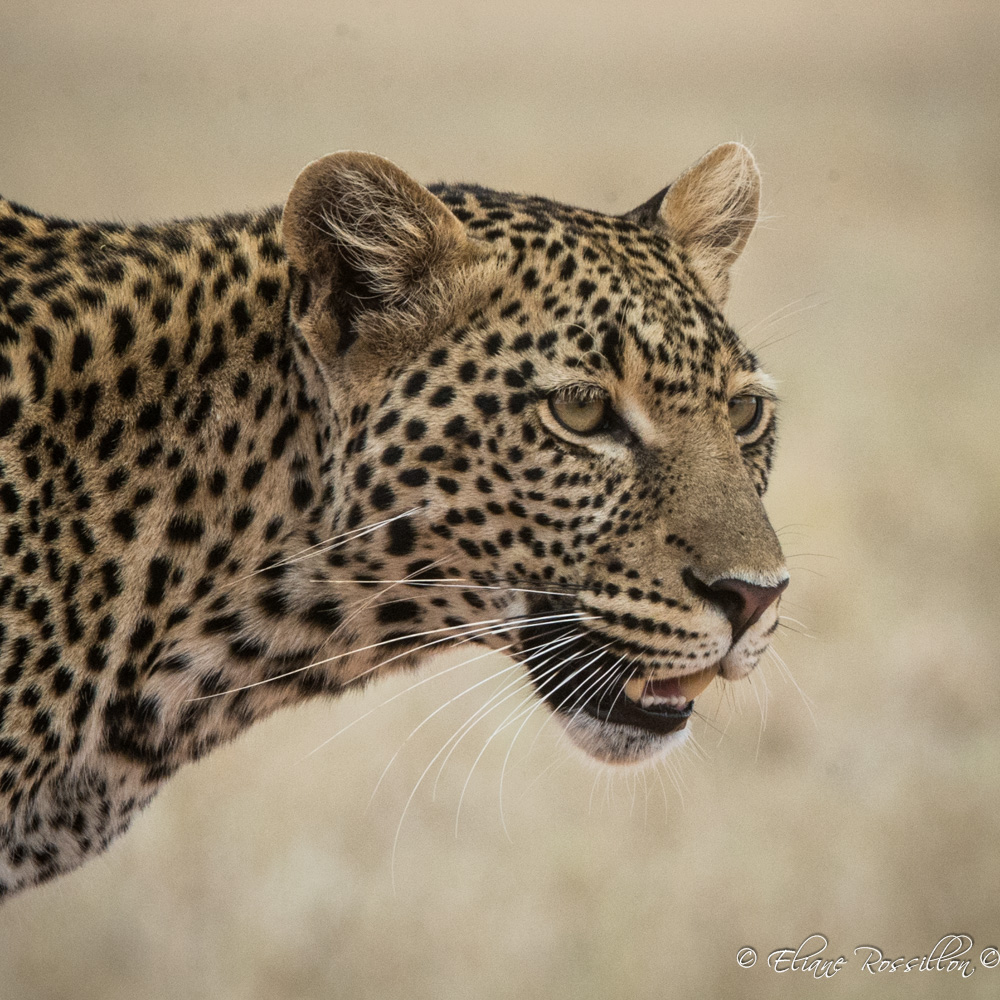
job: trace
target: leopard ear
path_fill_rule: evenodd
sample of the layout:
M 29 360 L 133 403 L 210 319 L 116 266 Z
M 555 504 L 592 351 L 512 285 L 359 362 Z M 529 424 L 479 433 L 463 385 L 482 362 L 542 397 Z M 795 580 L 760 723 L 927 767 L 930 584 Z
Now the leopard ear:
M 388 160 L 364 152 L 339 152 L 314 161 L 300 173 L 286 201 L 283 216 L 283 238 L 288 258 L 305 281 L 306 294 L 299 297 L 298 308 L 312 314 L 306 334 L 314 348 L 327 357 L 348 350 L 364 327 L 366 314 L 383 314 L 398 320 L 411 312 L 416 322 L 450 271 L 470 260 L 476 254 L 460 222 L 437 197 Z
M 744 248 L 757 220 L 760 200 L 760 174 L 751 152 L 741 144 L 732 142 L 717 146 L 667 188 L 626 216 L 634 221 L 652 228 L 663 227 L 688 255 L 688 261 L 708 292 L 721 305 L 726 301 L 729 289 L 729 270 Z

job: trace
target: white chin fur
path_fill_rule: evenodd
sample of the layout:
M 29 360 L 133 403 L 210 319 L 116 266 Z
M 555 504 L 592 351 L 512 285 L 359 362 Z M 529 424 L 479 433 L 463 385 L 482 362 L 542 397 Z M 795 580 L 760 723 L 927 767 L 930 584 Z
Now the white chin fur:
M 688 733 L 687 727 L 665 735 L 654 734 L 631 726 L 601 722 L 588 715 L 578 713 L 571 718 L 558 716 L 571 743 L 591 760 L 607 765 L 626 766 L 646 764 L 676 749 L 687 739 Z

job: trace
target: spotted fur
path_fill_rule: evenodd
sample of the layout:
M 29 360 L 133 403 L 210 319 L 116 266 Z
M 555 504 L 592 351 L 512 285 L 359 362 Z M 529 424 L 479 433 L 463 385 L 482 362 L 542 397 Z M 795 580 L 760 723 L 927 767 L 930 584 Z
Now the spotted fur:
M 765 376 L 720 314 L 729 272 L 757 215 L 757 170 L 746 150 L 732 143 L 713 152 L 668 189 L 623 217 L 468 185 L 422 187 L 383 159 L 339 153 L 305 169 L 283 209 L 149 226 L 80 224 L 47 218 L 0 199 L 0 896 L 68 870 L 106 847 L 173 772 L 277 708 L 408 666 L 462 638 L 511 648 L 575 741 L 601 760 L 629 763 L 663 751 L 678 735 L 618 721 L 594 708 L 632 677 L 667 678 L 714 667 L 732 679 L 752 670 L 776 625 L 776 600 L 741 632 L 714 585 L 725 578 L 776 594 L 786 578 L 781 553 L 761 506 L 774 444 L 774 403 Z M 596 394 L 607 401 L 607 426 L 585 437 L 560 426 L 549 403 L 562 392 Z M 733 434 L 727 407 L 740 394 L 761 399 L 760 426 L 744 440 Z

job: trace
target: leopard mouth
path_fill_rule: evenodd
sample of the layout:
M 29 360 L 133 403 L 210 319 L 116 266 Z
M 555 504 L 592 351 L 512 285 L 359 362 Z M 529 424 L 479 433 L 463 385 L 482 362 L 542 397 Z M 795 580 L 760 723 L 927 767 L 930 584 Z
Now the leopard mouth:
M 538 694 L 562 720 L 572 734 L 583 726 L 592 735 L 603 731 L 610 742 L 641 740 L 645 747 L 642 756 L 664 744 L 664 738 L 684 729 L 694 710 L 694 701 L 720 673 L 721 661 L 703 669 L 683 674 L 665 671 L 651 664 L 646 668 L 651 676 L 635 677 L 635 671 L 624 671 L 617 681 L 605 680 L 602 670 L 611 654 L 607 653 L 609 643 L 587 630 L 544 658 L 546 643 L 538 637 L 522 634 L 523 652 L 535 662 L 528 668 Z M 618 753 L 606 753 L 597 745 L 607 741 L 599 736 L 596 742 L 588 736 L 586 742 L 591 753 L 602 759 L 617 759 Z
M 694 701 L 716 677 L 720 668 L 716 665 L 704 670 L 678 677 L 642 678 L 630 678 L 619 690 L 584 704 L 583 711 L 599 722 L 607 724 L 633 727 L 657 735 L 665 735 L 683 729 L 693 713 Z

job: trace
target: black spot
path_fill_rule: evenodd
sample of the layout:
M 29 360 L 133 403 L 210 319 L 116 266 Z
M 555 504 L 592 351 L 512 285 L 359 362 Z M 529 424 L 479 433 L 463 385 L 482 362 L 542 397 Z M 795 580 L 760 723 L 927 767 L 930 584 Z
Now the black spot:
M 18 510 L 21 504 L 21 499 L 19 494 L 10 483 L 4 482 L 0 487 L 0 503 L 7 514 L 13 514 Z M 16 527 L 18 538 L 18 546 L 20 543 L 20 527 L 16 525 L 11 525 L 9 530 L 12 532 Z M 11 551 L 7 554 L 14 554 Z
M 260 482 L 266 469 L 266 463 L 262 461 L 258 461 L 248 466 L 244 472 L 242 479 L 242 486 L 244 490 L 248 492 L 253 490 Z
M 164 600 L 167 582 L 172 567 L 170 561 L 161 557 L 156 557 L 150 561 L 148 568 L 147 586 L 145 596 L 146 603 L 151 606 L 158 606 Z
M 113 343 L 113 349 L 116 355 L 121 356 L 126 352 L 135 339 L 136 333 L 134 327 L 131 313 L 126 308 L 117 308 L 112 315 L 112 321 L 115 332 Z
M 252 522 L 255 516 L 255 512 L 253 508 L 249 506 L 243 506 L 234 513 L 232 520 L 232 527 L 234 532 L 241 532 L 247 528 Z
M 384 483 L 379 483 L 371 492 L 371 498 L 373 506 L 379 510 L 386 510 L 395 502 L 395 495 L 391 487 Z
M 183 505 L 190 501 L 197 489 L 199 481 L 197 475 L 193 472 L 188 472 L 182 478 L 175 489 L 174 498 L 176 504 Z
M 134 518 L 131 512 L 123 509 L 112 516 L 111 521 L 112 526 L 115 532 L 126 541 L 132 541 L 136 535 L 136 527 Z
M 316 626 L 332 631 L 339 627 L 343 619 L 338 602 L 330 597 L 313 604 L 301 614 L 301 618 L 305 621 Z
M 372 472 L 371 467 L 368 463 L 361 463 L 355 470 L 354 480 L 356 487 L 360 490 L 364 490 L 370 485 Z
M 429 475 L 426 469 L 417 467 L 405 470 L 397 476 L 398 481 L 404 485 L 411 487 L 418 487 L 423 485 L 429 480 Z
M 280 458 L 286 447 L 288 440 L 293 436 L 297 429 L 299 424 L 299 418 L 297 414 L 289 414 L 282 423 L 272 440 L 271 447 L 271 455 L 272 459 Z
M 52 680 L 52 691 L 55 696 L 60 697 L 69 691 L 72 686 L 74 676 L 71 670 L 66 667 L 60 667 L 54 674 Z
M 159 369 L 163 368 L 169 359 L 170 351 L 170 343 L 167 338 L 161 337 L 157 341 L 150 355 L 150 360 L 153 366 Z
M 291 496 L 293 505 L 300 511 L 305 510 L 312 501 L 314 494 L 314 490 L 310 481 L 304 477 L 299 477 L 294 481 Z
M 455 394 L 454 389 L 450 386 L 442 386 L 434 392 L 429 400 L 430 406 L 439 408 L 447 406 L 453 401 Z
M 388 527 L 390 542 L 387 552 L 391 555 L 408 555 L 414 551 L 417 536 L 408 518 L 401 518 L 392 522 Z
M 143 648 L 151 642 L 155 634 L 156 629 L 154 621 L 147 617 L 143 617 L 137 624 L 129 639 L 129 643 L 132 650 L 137 651 Z
M 221 441 L 222 447 L 226 454 L 232 454 L 239 439 L 240 432 L 239 427 L 236 423 L 231 423 L 224 431 Z
M 280 293 L 281 287 L 278 281 L 268 278 L 260 278 L 257 283 L 256 288 L 256 295 L 267 305 L 273 305 L 277 300 Z
M 258 605 L 266 614 L 272 617 L 281 617 L 287 614 L 289 609 L 287 594 L 278 587 L 274 587 L 259 594 L 257 599 Z
M 253 352 L 253 360 L 259 363 L 274 353 L 275 346 L 275 341 L 271 334 L 264 332 L 259 335 L 255 342 Z
M 136 393 L 137 387 L 137 369 L 133 366 L 127 366 L 120 374 L 117 383 L 117 388 L 120 396 L 125 399 L 132 399 Z
M 250 312 L 244 299 L 240 297 L 233 302 L 230 312 L 238 338 L 244 336 L 249 330 L 251 325 L 252 319 Z
M 398 423 L 400 416 L 398 410 L 392 410 L 385 414 L 376 424 L 374 429 L 377 434 L 382 434 L 388 431 Z
M 8 396 L 0 401 L 0 438 L 4 437 L 10 434 L 20 417 L 21 411 L 21 400 L 19 396 Z
M 199 516 L 189 517 L 175 514 L 168 523 L 166 533 L 169 540 L 177 544 L 194 544 L 200 541 L 204 533 L 204 523 Z
M 465 416 L 457 415 L 447 422 L 443 430 L 444 437 L 455 437 L 460 436 L 465 433 L 467 424 Z
M 420 606 L 413 600 L 396 600 L 380 605 L 377 612 L 377 619 L 380 624 L 392 624 L 407 621 L 412 621 L 420 616 Z
M 417 396 L 423 389 L 426 383 L 427 377 L 424 372 L 415 372 L 406 382 L 403 389 L 404 395 L 411 398 Z
M 207 635 L 235 632 L 242 627 L 242 619 L 236 612 L 231 614 L 218 616 L 206 619 L 203 625 L 203 632 Z
M 476 406 L 484 416 L 492 416 L 499 412 L 501 407 L 500 401 L 497 396 L 490 394 L 477 394 L 474 398 L 474 402 Z
M 206 558 L 206 568 L 210 571 L 217 569 L 228 557 L 231 550 L 231 545 L 227 541 L 216 545 L 210 550 Z
M 124 421 L 120 419 L 115 421 L 105 434 L 101 437 L 98 447 L 98 457 L 101 462 L 105 461 L 111 458 L 117 450 L 120 444 L 122 434 L 125 428 Z
M 146 405 L 140 412 L 137 422 L 137 429 L 144 431 L 151 431 L 156 429 L 162 423 L 162 413 L 160 403 L 153 402 Z

